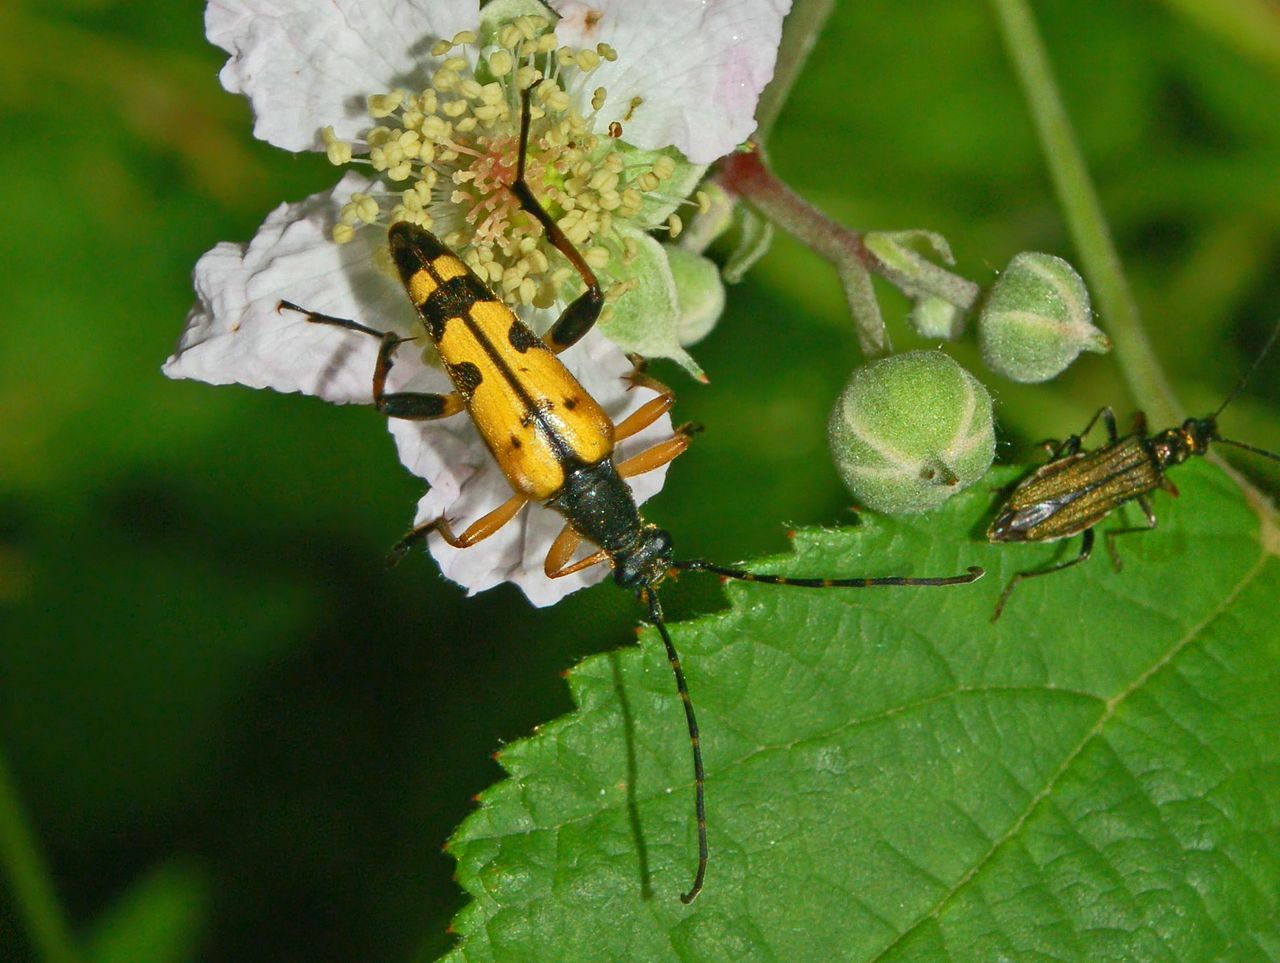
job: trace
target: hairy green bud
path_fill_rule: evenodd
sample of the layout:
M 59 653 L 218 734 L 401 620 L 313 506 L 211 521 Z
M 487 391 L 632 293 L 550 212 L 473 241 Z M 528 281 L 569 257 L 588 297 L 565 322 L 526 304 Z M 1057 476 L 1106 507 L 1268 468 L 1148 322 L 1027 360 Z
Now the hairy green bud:
M 958 492 L 982 478 L 994 459 L 995 445 L 991 396 L 980 382 L 947 355 L 938 351 L 918 351 L 883 358 L 856 369 L 835 405 L 829 424 L 829 438 L 836 465 L 850 492 L 867 507 L 890 514 L 914 514 L 934 509 Z
M 1046 253 L 1024 252 L 1015 256 L 996 282 L 978 320 L 979 341 L 984 361 L 992 370 L 1017 382 L 1032 383 L 1047 381 L 1064 371 L 1082 351 L 1105 353 L 1111 346 L 1105 334 L 1093 325 L 1088 292 L 1082 278 L 1067 261 Z

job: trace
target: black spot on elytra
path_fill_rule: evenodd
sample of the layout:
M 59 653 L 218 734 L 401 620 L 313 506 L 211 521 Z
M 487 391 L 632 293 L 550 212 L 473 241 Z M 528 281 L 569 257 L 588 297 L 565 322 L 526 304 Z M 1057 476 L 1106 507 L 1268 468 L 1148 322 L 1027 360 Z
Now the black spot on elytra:
M 458 392 L 466 401 L 470 401 L 476 389 L 483 381 L 483 377 L 478 367 L 472 362 L 463 362 L 447 366 L 449 374 Z
M 571 411 L 577 407 L 578 403 L 578 399 L 573 397 L 567 397 L 562 401 L 566 410 Z
M 511 435 L 510 440 L 512 448 L 517 450 L 522 448 L 522 443 L 518 437 L 514 435 Z
M 541 340 L 524 324 L 518 319 L 514 318 L 508 332 L 508 338 L 511 345 L 516 351 L 523 354 L 532 348 L 542 346 Z
M 422 303 L 417 306 L 434 341 L 440 340 L 449 321 L 469 316 L 471 308 L 479 301 L 493 301 L 493 296 L 475 276 L 469 272 L 440 283 Z

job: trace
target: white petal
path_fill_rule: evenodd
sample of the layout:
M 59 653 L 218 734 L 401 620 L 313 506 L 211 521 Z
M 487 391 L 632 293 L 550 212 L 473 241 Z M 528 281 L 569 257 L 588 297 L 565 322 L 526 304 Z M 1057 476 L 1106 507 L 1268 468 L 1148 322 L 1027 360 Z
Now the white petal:
M 281 299 L 336 317 L 357 320 L 373 328 L 409 334 L 415 314 L 398 281 L 375 268 L 374 250 L 385 243 L 385 234 L 375 226 L 359 231 L 349 245 L 334 244 L 329 235 L 337 213 L 353 192 L 369 189 L 369 181 L 349 174 L 332 192 L 314 195 L 301 203 L 282 205 L 269 215 L 249 246 L 222 243 L 202 257 L 194 270 L 198 302 L 191 310 L 178 348 L 162 369 L 170 377 L 305 393 L 339 403 L 371 401 L 372 375 L 379 343 L 375 337 L 309 321 L 298 312 L 276 310 Z M 420 372 L 421 362 L 401 363 L 402 356 L 414 360 L 419 354 L 407 346 L 398 351 L 393 383 L 402 384 Z
M 445 516 L 458 532 L 511 497 L 513 491 L 465 414 L 433 422 L 389 421 L 404 465 L 431 483 L 431 489 L 419 502 L 415 525 Z M 573 591 L 602 580 L 610 571 L 606 564 L 553 581 L 545 576 L 542 565 L 552 542 L 564 526 L 564 517 L 539 504 L 531 504 L 494 535 L 466 549 L 455 549 L 433 534 L 427 544 L 444 574 L 474 594 L 508 580 L 518 585 L 534 605 L 549 606 Z M 595 329 L 559 357 L 616 423 L 655 395 L 644 387 L 628 391 L 632 366 L 621 351 Z M 619 445 L 618 458 L 623 459 L 672 436 L 670 417 L 664 415 L 652 425 Z M 666 467 L 629 479 L 636 501 L 643 502 L 662 489 Z M 584 544 L 583 552 L 596 550 Z
M 478 0 L 210 0 L 206 13 L 207 39 L 232 55 L 219 75 L 225 89 L 250 97 L 255 116 L 255 137 L 289 150 L 320 149 L 319 129 L 331 124 L 341 139 L 354 139 L 370 126 L 366 105 L 366 96 L 399 87 L 422 88 L 435 65 L 428 52 L 433 42 L 477 25 Z
M 555 28 L 560 41 L 579 47 L 592 47 L 601 40 L 610 43 L 620 53 L 616 63 L 603 63 L 590 79 L 590 87 L 606 86 L 609 97 L 601 118 L 607 123 L 638 95 L 644 100 L 631 119 L 623 122 L 625 141 L 650 150 L 674 144 L 694 163 L 708 164 L 735 149 L 755 128 L 755 110 L 760 92 L 772 77 L 783 20 L 792 0 L 548 0 L 562 19 Z

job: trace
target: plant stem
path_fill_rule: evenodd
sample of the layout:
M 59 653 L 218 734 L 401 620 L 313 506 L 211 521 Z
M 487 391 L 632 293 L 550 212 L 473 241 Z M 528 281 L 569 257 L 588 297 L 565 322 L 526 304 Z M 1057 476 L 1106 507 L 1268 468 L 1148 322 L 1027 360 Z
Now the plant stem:
M 1154 424 L 1174 424 L 1182 411 L 1145 333 L 1098 198 L 1056 86 L 1046 52 L 1026 0 L 991 0 L 1008 52 L 1029 107 L 1049 172 L 1070 234 L 1081 259 L 1083 270 L 1108 326 L 1119 365 L 1133 400 L 1146 409 Z
M 17 915 L 24 919 L 29 938 L 45 963 L 76 963 L 79 959 L 65 915 L 58 901 L 48 869 L 17 794 L 16 788 L 6 760 L 0 752 L 0 860 L 8 877 Z
M 872 288 L 869 270 L 877 261 L 867 249 L 859 233 L 843 227 L 790 189 L 766 165 L 762 150 L 735 153 L 722 161 L 719 177 L 724 189 L 745 199 L 764 217 L 801 240 L 812 249 L 835 265 L 854 319 L 859 344 L 863 354 L 868 359 L 886 354 L 891 351 L 887 331 Z
M 765 144 L 775 121 L 835 5 L 835 0 L 795 0 L 789 13 L 785 19 L 773 77 L 762 93 L 758 105 L 756 115 L 758 126 L 754 139 Z

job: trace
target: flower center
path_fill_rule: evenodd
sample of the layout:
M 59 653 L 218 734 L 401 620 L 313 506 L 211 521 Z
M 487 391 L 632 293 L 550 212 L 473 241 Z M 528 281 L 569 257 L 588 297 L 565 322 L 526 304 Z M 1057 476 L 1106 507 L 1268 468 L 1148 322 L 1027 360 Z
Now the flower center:
M 545 307 L 555 302 L 574 272 L 558 258 L 554 267 L 538 246 L 542 226 L 524 211 L 509 188 L 515 178 L 518 160 L 522 90 L 531 89 L 531 124 L 525 168 L 526 182 L 594 270 L 602 270 L 614 256 L 630 262 L 632 251 L 614 230 L 616 221 L 640 216 L 646 194 L 657 191 L 676 169 L 669 156 L 637 155 L 620 143 L 623 125 L 643 103 L 639 97 L 624 105 L 610 105 L 605 87 L 591 87 L 591 77 L 603 62 L 616 60 L 617 54 L 607 43 L 585 50 L 559 44 L 547 19 L 525 16 L 504 25 L 482 50 L 472 30 L 435 44 L 430 53 L 441 60 L 427 87 L 417 92 L 399 89 L 369 97 L 370 115 L 381 123 L 370 130 L 362 143 L 346 144 L 327 129 L 323 132 L 330 161 L 339 165 L 352 162 L 352 153 L 403 190 L 352 195 L 332 235 L 343 244 L 362 226 L 410 221 L 434 233 L 510 304 Z M 615 118 L 601 116 L 607 105 L 617 109 Z M 680 219 L 673 217 L 668 229 L 677 234 Z

